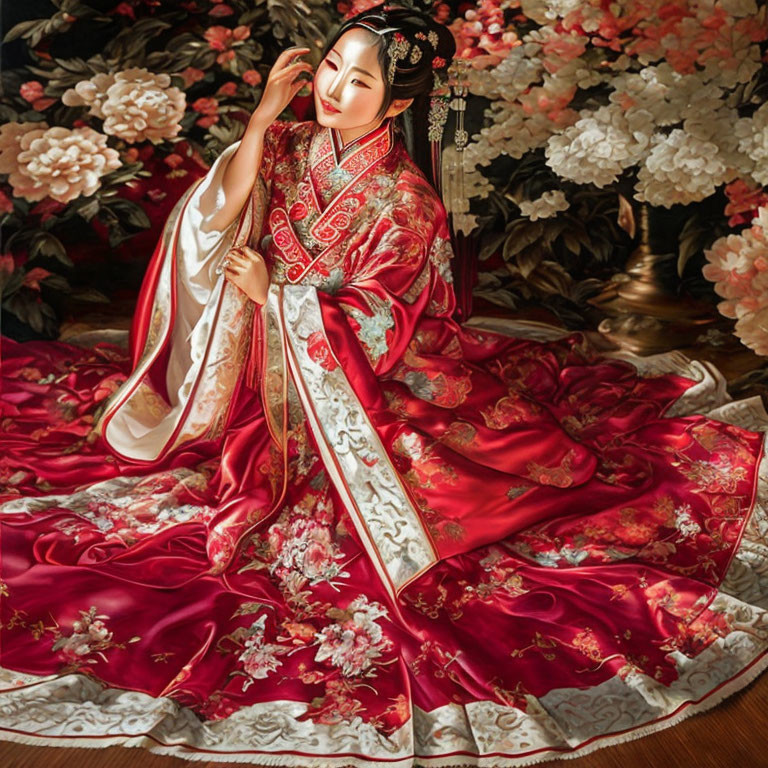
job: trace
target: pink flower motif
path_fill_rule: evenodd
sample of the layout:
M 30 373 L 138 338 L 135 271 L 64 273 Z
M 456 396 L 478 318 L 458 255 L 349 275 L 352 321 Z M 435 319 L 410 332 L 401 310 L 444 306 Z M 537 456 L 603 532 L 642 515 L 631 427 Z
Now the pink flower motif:
M 23 285 L 36 291 L 40 291 L 40 282 L 51 275 L 51 272 L 40 267 L 36 267 L 25 273 Z
M 220 120 L 218 113 L 219 105 L 218 100 L 212 97 L 201 97 L 192 103 L 191 107 L 195 111 L 205 115 L 196 121 L 196 125 L 206 129 Z
M 175 170 L 184 163 L 184 158 L 174 152 L 164 158 L 163 162 Z
M 20 95 L 28 102 L 29 102 L 36 111 L 41 112 L 56 102 L 56 99 L 44 96 L 43 85 L 37 81 L 29 81 L 22 84 L 20 88 Z
M 12 200 L 6 195 L 4 191 L 0 190 L 0 213 L 4 214 L 13 212 L 14 208 Z
M 43 96 L 43 85 L 38 81 L 29 81 L 22 84 L 20 88 L 20 94 L 27 102 L 32 103 Z
M 132 20 L 136 20 L 135 12 L 133 7 L 130 3 L 126 2 L 121 2 L 111 11 L 109 13 L 117 15 L 122 15 L 131 18 Z
M 217 99 L 212 97 L 201 97 L 190 105 L 193 110 L 202 114 L 211 115 L 217 114 L 219 105 Z
M 321 331 L 315 331 L 307 338 L 307 351 L 311 359 L 326 370 L 331 371 L 338 367 L 330 349 L 327 341 Z
M 340 14 L 342 14 L 345 20 L 351 17 L 380 5 L 380 0 L 353 0 L 349 2 L 342 1 L 337 3 L 337 9 Z
M 747 182 L 741 178 L 729 184 L 723 188 L 729 201 L 725 208 L 725 214 L 729 216 L 728 224 L 733 227 L 750 223 L 757 214 L 759 208 L 768 204 L 768 195 L 763 188 Z
M 262 81 L 262 76 L 256 69 L 250 69 L 243 72 L 242 77 L 243 81 L 249 85 L 254 86 L 259 85 Z
M 217 91 L 217 95 L 227 97 L 232 97 L 236 95 L 237 89 L 237 84 L 232 81 L 223 84 Z
M 188 88 L 195 83 L 201 81 L 205 76 L 205 71 L 190 66 L 178 73 L 184 79 L 185 88 Z
M 386 609 L 378 602 L 369 602 L 365 595 L 361 595 L 350 603 L 345 612 L 346 616 L 335 623 L 327 626 L 317 633 L 316 640 L 319 646 L 315 657 L 316 661 L 329 660 L 332 665 L 340 669 L 342 675 L 349 677 L 359 676 L 367 671 L 384 652 L 391 649 L 393 642 L 383 635 L 382 627 L 375 620 L 388 614 Z
M 235 53 L 232 49 L 233 46 L 249 38 L 251 30 L 247 25 L 240 25 L 233 30 L 223 26 L 213 26 L 206 30 L 204 37 L 208 42 L 212 50 L 220 52 L 216 60 L 221 66 L 225 66 L 234 58 Z
M 209 15 L 213 17 L 224 17 L 229 16 L 234 14 L 234 10 L 228 5 L 224 4 L 217 4 L 209 11 Z

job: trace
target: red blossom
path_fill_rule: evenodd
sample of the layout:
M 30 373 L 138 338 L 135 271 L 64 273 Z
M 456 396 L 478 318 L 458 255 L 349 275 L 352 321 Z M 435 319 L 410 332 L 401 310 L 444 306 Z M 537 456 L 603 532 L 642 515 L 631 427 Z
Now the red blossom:
M 30 209 L 30 215 L 40 215 L 41 217 L 40 221 L 43 223 L 58 214 L 66 205 L 51 198 L 45 198 Z
M 207 128 L 219 121 L 219 115 L 207 115 L 196 120 L 195 124 L 203 128 Z
M 27 81 L 20 86 L 20 94 L 25 101 L 32 103 L 43 96 L 44 89 L 42 84 L 38 81 Z
M 237 89 L 237 84 L 232 81 L 223 84 L 217 91 L 217 95 L 228 97 L 232 97 L 236 95 Z
M 229 5 L 223 4 L 214 6 L 209 12 L 209 16 L 219 18 L 233 15 L 234 11 Z
M 729 226 L 734 227 L 750 223 L 757 214 L 758 208 L 768 205 L 768 193 L 761 187 L 749 184 L 741 178 L 725 186 L 724 191 L 729 200 L 724 212 L 729 216 Z
M 250 27 L 244 25 L 240 25 L 233 30 L 223 26 L 213 26 L 206 30 L 204 36 L 213 50 L 220 52 L 216 60 L 219 65 L 224 66 L 234 58 L 235 54 L 232 48 L 236 43 L 244 41 L 250 37 Z
M 243 81 L 249 85 L 254 86 L 259 85 L 262 81 L 262 76 L 256 69 L 250 69 L 243 72 L 242 77 Z
M 225 51 L 229 47 L 232 37 L 232 30 L 222 26 L 213 26 L 205 31 L 204 36 L 213 50 L 218 51 Z
M 188 88 L 195 83 L 201 80 L 205 77 L 205 73 L 203 70 L 189 66 L 182 71 L 178 73 L 184 79 L 185 88 Z
M 212 97 L 200 97 L 191 104 L 191 108 L 195 111 L 205 115 L 217 115 L 219 104 L 217 99 Z
M 184 160 L 179 154 L 172 153 L 165 157 L 163 161 L 169 166 L 174 169 L 178 168 L 179 166 L 183 164 Z
M 37 291 L 40 291 L 40 282 L 51 275 L 51 272 L 40 267 L 36 267 L 25 273 L 23 285 Z
M 121 2 L 111 11 L 109 13 L 126 16 L 134 20 L 136 20 L 135 12 L 133 6 L 127 2 Z
M 12 200 L 7 196 L 3 190 L 0 190 L 0 213 L 4 214 L 13 212 L 14 208 Z

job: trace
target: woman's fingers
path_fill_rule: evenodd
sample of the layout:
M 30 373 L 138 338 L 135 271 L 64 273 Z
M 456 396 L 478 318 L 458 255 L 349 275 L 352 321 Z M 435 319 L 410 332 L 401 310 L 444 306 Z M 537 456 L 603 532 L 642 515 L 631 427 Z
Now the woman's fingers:
M 307 62 L 297 62 L 287 66 L 276 75 L 276 80 L 280 81 L 285 80 L 293 80 L 299 73 L 304 72 L 313 73 L 313 68 L 311 64 Z
M 273 69 L 278 69 L 285 65 L 293 59 L 300 55 L 303 55 L 310 52 L 310 48 L 306 47 L 293 47 L 284 50 L 277 58 L 273 67 Z
M 250 252 L 237 250 L 239 251 L 230 251 L 228 258 L 232 261 L 239 263 L 243 266 L 247 267 L 252 263 L 259 261 L 263 261 L 263 257 L 256 251 L 252 251 Z

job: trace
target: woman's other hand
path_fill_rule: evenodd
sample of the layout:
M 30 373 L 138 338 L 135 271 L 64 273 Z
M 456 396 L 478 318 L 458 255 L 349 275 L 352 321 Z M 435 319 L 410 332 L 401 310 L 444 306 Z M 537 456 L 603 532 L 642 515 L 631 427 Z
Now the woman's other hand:
M 278 57 L 270 72 L 259 104 L 250 119 L 250 123 L 263 130 L 269 127 L 283 111 L 302 87 L 306 84 L 307 80 L 299 75 L 305 72 L 312 74 L 314 70 L 309 62 L 297 60 L 301 56 L 310 52 L 310 48 L 304 47 L 295 47 L 284 50 Z
M 266 301 L 269 285 L 269 274 L 263 258 L 259 253 L 247 246 L 243 246 L 230 250 L 227 255 L 224 270 L 225 278 L 242 290 L 248 297 L 258 304 L 262 304 Z

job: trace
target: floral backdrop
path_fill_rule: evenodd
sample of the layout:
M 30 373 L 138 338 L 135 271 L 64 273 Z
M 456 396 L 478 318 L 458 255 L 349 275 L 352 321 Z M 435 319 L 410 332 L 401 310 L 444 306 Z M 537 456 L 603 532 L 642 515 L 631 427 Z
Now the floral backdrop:
M 524 311 L 534 305 L 569 327 L 595 327 L 600 314 L 590 301 L 607 283 L 620 278 L 627 258 L 642 236 L 637 227 L 642 206 L 656 247 L 673 256 L 666 279 L 670 291 L 704 300 L 731 322 L 729 329 L 759 355 L 768 355 L 768 24 L 765 3 L 754 0 L 488 0 L 439 2 L 402 0 L 428 11 L 455 33 L 458 54 L 451 70 L 454 95 L 446 136 L 444 195 L 456 230 L 479 262 L 474 299 L 503 311 Z M 243 130 L 278 51 L 290 44 L 309 44 L 314 50 L 339 20 L 376 4 L 367 0 L 181 0 L 32 0 L 3 6 L 3 65 L 0 101 L 0 285 L 5 331 L 21 337 L 54 337 L 62 320 L 90 305 L 134 298 L 161 225 L 180 195 Z M 312 115 L 311 96 L 301 92 L 284 117 L 301 120 Z M 469 139 L 463 151 L 451 144 L 461 119 Z

